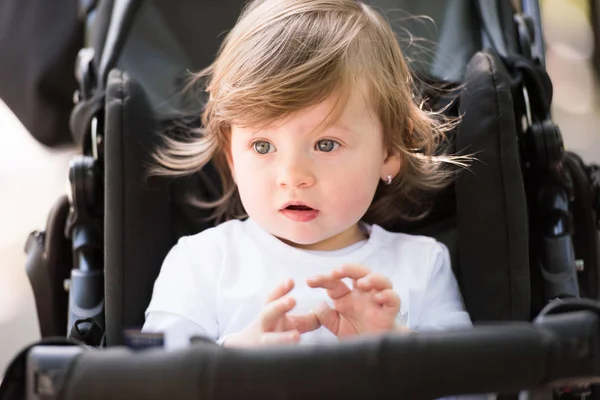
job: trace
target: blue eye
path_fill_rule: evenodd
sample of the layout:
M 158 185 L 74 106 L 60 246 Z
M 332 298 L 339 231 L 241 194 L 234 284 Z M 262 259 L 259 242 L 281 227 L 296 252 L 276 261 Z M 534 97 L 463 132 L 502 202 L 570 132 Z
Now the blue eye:
M 332 140 L 324 139 L 319 141 L 318 141 L 315 147 L 317 151 L 326 152 L 330 152 L 341 146 L 336 142 Z
M 257 141 L 253 143 L 253 147 L 256 152 L 260 154 L 266 154 L 271 152 L 274 151 L 274 146 L 272 146 L 269 142 L 265 141 Z

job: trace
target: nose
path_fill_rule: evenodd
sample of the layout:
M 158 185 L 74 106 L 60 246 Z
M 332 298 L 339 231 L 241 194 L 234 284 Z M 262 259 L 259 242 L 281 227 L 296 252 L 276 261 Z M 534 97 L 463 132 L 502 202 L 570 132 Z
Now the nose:
M 288 156 L 281 162 L 278 168 L 277 179 L 277 187 L 298 188 L 308 188 L 313 186 L 316 182 L 316 178 L 312 170 L 310 161 L 306 157 Z

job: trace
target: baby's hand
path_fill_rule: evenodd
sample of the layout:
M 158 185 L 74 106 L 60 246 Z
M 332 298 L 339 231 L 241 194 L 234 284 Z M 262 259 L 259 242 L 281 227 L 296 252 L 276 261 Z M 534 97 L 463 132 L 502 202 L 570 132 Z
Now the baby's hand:
M 333 301 L 334 309 L 323 303 L 315 311 L 319 322 L 333 333 L 340 338 L 357 335 L 383 333 L 396 330 L 395 318 L 400 308 L 400 298 L 393 290 L 391 281 L 383 275 L 371 273 L 369 269 L 360 265 L 344 265 L 341 269 L 332 271 L 330 275 L 320 275 L 308 279 L 307 283 L 310 287 L 327 289 L 327 293 Z M 342 280 L 344 278 L 351 278 L 353 283 L 353 289 L 349 288 Z
M 229 335 L 223 344 L 226 347 L 252 347 L 281 344 L 297 343 L 300 339 L 300 334 L 318 329 L 320 324 L 315 314 L 311 313 L 299 315 L 292 315 L 288 314 L 296 305 L 295 299 L 290 296 L 285 296 L 294 288 L 294 282 L 290 279 L 277 286 L 268 298 L 266 304 L 257 318 L 243 330 L 238 333 Z

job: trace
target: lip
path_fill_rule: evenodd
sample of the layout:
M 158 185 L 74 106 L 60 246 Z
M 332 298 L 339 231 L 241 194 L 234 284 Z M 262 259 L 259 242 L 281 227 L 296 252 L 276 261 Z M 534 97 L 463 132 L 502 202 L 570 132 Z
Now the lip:
M 286 207 L 293 206 L 304 206 L 312 209 L 316 211 L 318 211 L 318 210 L 306 203 L 299 201 L 291 201 L 286 203 L 280 208 L 280 212 L 288 208 Z
M 317 218 L 320 212 L 320 211 L 310 206 L 303 202 L 293 201 L 284 204 L 280 211 L 283 215 L 293 221 L 298 222 L 309 222 Z M 290 206 L 304 206 L 312 209 L 310 210 L 291 210 L 286 208 Z

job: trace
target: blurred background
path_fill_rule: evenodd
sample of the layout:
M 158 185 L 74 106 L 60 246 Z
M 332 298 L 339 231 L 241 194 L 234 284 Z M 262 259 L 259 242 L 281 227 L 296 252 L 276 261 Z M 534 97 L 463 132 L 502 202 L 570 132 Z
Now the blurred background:
M 48 212 L 56 200 L 66 189 L 68 165 L 71 158 L 77 152 L 71 147 L 54 148 L 50 149 L 39 144 L 0 99 L 0 210 L 0 377 L 5 367 L 18 350 L 40 337 L 33 295 L 24 268 L 25 259 L 24 244 L 29 232 L 44 228 Z M 554 83 L 553 114 L 562 131 L 566 147 L 582 156 L 587 163 L 600 163 L 600 21 L 599 0 L 541 0 L 543 25 L 546 42 L 547 69 Z
M 580 154 L 586 162 L 600 163 L 600 103 L 599 99 L 600 43 L 600 5 L 598 0 L 541 0 L 546 46 L 547 69 L 554 86 L 553 112 L 555 120 L 560 126 L 567 148 Z

